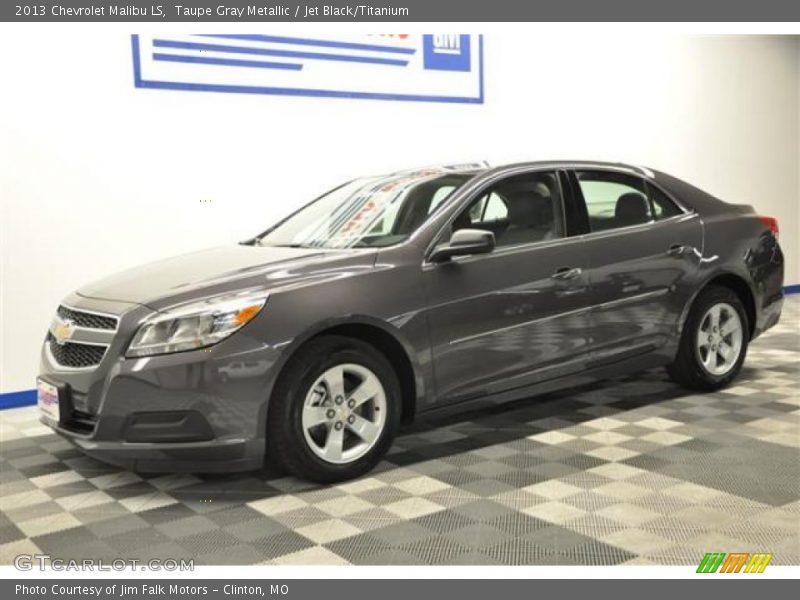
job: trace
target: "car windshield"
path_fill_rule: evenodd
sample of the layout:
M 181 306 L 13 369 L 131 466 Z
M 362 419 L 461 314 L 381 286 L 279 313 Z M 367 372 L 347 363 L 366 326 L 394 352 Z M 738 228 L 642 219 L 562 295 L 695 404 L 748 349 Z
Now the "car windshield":
M 404 241 L 457 189 L 474 175 L 467 173 L 458 173 L 439 170 L 425 170 L 378 177 L 357 179 L 329 192 L 277 225 L 258 239 L 259 245 L 322 248 L 384 247 Z

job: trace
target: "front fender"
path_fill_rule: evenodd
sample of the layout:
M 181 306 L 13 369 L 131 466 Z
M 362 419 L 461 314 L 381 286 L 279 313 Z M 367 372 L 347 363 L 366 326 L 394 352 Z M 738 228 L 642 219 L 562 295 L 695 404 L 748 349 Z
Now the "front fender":
M 426 397 L 427 390 L 431 388 L 414 347 L 400 329 L 391 323 L 369 315 L 357 314 L 337 316 L 321 320 L 306 328 L 303 332 L 296 336 L 282 348 L 280 357 L 273 366 L 273 375 L 270 379 L 267 391 L 267 400 L 264 404 L 259 418 L 263 426 L 260 430 L 265 431 L 270 399 L 275 386 L 286 366 L 299 349 L 310 340 L 329 331 L 345 326 L 365 326 L 377 329 L 390 336 L 401 346 L 407 357 L 412 368 L 415 386 L 415 393 L 418 402 Z

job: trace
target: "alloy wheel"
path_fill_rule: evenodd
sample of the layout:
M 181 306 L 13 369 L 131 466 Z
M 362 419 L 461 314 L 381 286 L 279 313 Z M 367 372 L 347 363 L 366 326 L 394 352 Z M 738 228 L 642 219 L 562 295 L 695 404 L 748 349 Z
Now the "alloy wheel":
M 696 346 L 700 362 L 705 370 L 710 374 L 717 377 L 724 376 L 736 365 L 742 351 L 743 329 L 741 318 L 735 308 L 727 303 L 721 302 L 711 306 L 701 318 L 696 340 Z
M 302 411 L 302 428 L 308 448 L 319 458 L 329 463 L 346 464 L 358 460 L 373 448 L 380 438 L 386 424 L 386 393 L 378 377 L 369 369 L 361 365 L 348 363 L 334 366 L 326 370 L 312 385 L 306 396 Z

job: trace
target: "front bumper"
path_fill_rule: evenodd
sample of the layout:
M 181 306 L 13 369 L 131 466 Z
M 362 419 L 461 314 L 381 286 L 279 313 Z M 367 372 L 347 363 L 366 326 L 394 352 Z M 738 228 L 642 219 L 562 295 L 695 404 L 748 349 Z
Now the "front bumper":
M 66 368 L 58 364 L 45 345 L 42 350 L 40 377 L 64 390 L 66 403 L 58 423 L 44 415 L 41 420 L 86 453 L 99 460 L 129 469 L 146 472 L 227 472 L 257 469 L 264 464 L 267 403 L 281 352 L 257 339 L 245 329 L 211 348 L 145 358 L 125 358 L 124 351 L 143 317 L 153 311 L 145 307 L 97 300 L 74 295 L 67 299 L 71 307 L 80 310 L 120 314 L 119 328 L 100 364 L 88 369 Z
M 55 423 L 46 417 L 42 417 L 41 421 L 72 443 L 87 455 L 100 461 L 132 471 L 151 473 L 210 473 L 247 471 L 261 468 L 264 463 L 264 440 L 227 439 L 198 442 L 132 442 L 116 441 L 100 442 L 78 434 Z

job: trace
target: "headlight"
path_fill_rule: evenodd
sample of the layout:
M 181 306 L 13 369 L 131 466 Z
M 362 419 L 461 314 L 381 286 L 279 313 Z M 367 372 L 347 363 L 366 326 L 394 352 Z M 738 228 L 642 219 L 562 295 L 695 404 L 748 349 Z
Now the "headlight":
M 212 297 L 199 301 L 174 306 L 147 319 L 139 328 L 126 353 L 127 357 L 141 357 L 197 349 L 213 345 L 230 336 L 255 317 L 263 308 L 269 295 L 262 291 L 255 292 L 250 291 Z

